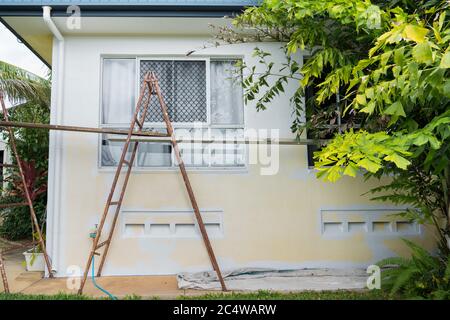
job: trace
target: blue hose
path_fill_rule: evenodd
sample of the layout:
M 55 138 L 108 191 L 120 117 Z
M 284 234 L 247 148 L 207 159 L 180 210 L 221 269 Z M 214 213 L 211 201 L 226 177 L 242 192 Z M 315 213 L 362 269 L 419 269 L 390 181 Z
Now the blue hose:
M 95 280 L 95 270 L 94 263 L 95 263 L 94 259 L 95 255 L 93 255 L 92 258 L 92 281 L 95 287 L 101 291 L 106 294 L 113 300 L 117 300 L 117 297 L 116 297 L 109 292 L 98 285 Z

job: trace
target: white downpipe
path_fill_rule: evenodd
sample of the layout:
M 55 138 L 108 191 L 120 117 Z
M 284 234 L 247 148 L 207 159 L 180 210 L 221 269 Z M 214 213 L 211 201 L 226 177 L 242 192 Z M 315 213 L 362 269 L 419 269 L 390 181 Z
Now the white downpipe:
M 49 148 L 48 192 L 47 223 L 47 230 L 49 237 L 47 237 L 47 247 L 52 260 L 52 269 L 57 269 L 59 265 L 59 254 L 60 230 L 59 226 L 60 222 L 60 206 L 61 162 L 62 152 L 61 147 L 62 139 L 61 132 L 50 131 Z M 51 17 L 51 12 L 52 8 L 49 6 L 43 6 L 43 19 L 56 40 L 57 40 L 57 47 L 54 41 L 53 49 L 57 48 L 57 53 L 53 52 L 51 111 L 50 122 L 53 124 L 61 124 L 63 117 L 62 110 L 63 112 L 63 90 L 65 46 L 64 38 L 58 29 Z
M 52 8 L 49 6 L 43 6 L 43 18 L 53 35 L 60 41 L 64 41 L 64 38 L 56 26 L 51 18 L 51 12 Z

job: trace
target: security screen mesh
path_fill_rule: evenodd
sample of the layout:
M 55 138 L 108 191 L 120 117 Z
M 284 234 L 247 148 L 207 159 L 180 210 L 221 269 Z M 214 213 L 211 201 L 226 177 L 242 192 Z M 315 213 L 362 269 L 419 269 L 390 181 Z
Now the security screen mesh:
M 146 73 L 154 71 L 158 79 L 162 94 L 168 110 L 169 117 L 172 122 L 207 122 L 206 83 L 206 66 L 205 61 L 188 61 L 154 60 L 142 60 L 140 63 L 140 82 L 142 83 Z M 163 120 L 161 109 L 156 95 L 152 95 L 149 108 L 146 117 L 146 122 L 162 122 Z

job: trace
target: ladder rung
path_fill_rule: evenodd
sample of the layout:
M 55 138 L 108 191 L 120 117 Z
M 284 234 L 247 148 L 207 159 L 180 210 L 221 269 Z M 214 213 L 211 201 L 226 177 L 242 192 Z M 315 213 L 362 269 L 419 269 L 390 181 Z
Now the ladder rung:
M 124 163 L 130 167 L 131 167 L 131 163 L 129 161 L 125 160 L 122 162 Z
M 138 126 L 142 129 L 143 127 L 143 125 L 140 120 L 136 117 L 135 120 Z
M 117 205 L 121 202 L 119 201 L 111 201 L 109 205 L 111 206 L 112 205 Z
M 105 245 L 110 241 L 108 240 L 105 241 L 101 243 L 96 246 L 96 249 L 98 249 Z
M 100 253 L 94 252 L 94 255 L 100 256 Z

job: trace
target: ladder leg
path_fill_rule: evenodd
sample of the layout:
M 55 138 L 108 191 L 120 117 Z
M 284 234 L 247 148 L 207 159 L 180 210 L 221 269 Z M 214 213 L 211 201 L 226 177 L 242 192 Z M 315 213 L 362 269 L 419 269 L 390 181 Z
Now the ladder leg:
M 218 264 L 202 218 L 200 212 L 189 178 L 184 165 L 174 133 L 173 128 L 168 115 L 166 106 L 161 93 L 158 81 L 153 72 L 153 83 L 160 105 L 168 133 L 171 137 L 171 142 L 185 185 L 200 230 L 203 241 L 207 250 L 208 255 L 214 270 L 215 270 L 223 291 L 227 291 L 225 283 Z
M 95 248 L 96 246 L 92 245 L 91 253 L 89 255 L 88 260 L 86 264 L 86 268 L 84 270 L 83 276 L 82 276 L 79 289 L 78 290 L 78 294 L 82 294 L 87 278 L 88 272 L 89 272 L 89 268 L 92 262 L 93 254 L 92 252 L 95 252 Z
M 121 193 L 115 211 L 112 223 L 110 228 L 110 232 L 106 241 L 105 247 L 102 255 L 101 256 L 101 260 L 98 269 L 97 276 L 101 276 L 101 274 L 109 249 L 113 234 L 117 221 L 120 212 L 121 206 L 132 169 L 133 166 L 129 166 L 127 170 L 125 178 L 122 187 Z M 131 165 L 134 163 L 135 157 L 137 152 L 138 144 L 137 140 L 134 144 L 130 160 Z
M 29 208 L 31 216 L 32 221 L 38 235 L 38 241 L 43 253 L 46 266 L 48 270 L 49 277 L 53 277 L 51 263 L 49 257 L 47 253 L 45 244 L 35 211 L 28 187 L 27 186 L 27 181 L 24 174 L 23 164 L 20 157 L 16 146 L 14 133 L 11 127 L 8 127 L 9 140 L 11 149 L 16 159 L 20 177 L 21 178 L 25 195 Z M 2 109 L 5 121 L 9 121 L 8 117 L 8 113 L 3 99 L 3 92 L 0 91 L 0 102 Z
M 115 211 L 113 219 L 108 238 L 105 242 L 105 247 L 101 259 L 97 273 L 97 276 L 101 276 L 105 261 L 108 253 L 119 214 L 128 183 L 129 179 L 132 169 L 133 164 L 135 160 L 139 142 L 135 140 L 133 147 L 130 158 L 125 178 L 122 187 L 119 198 L 117 202 Z M 140 98 L 137 104 L 135 112 L 131 126 L 130 131 L 131 133 L 136 123 L 138 126 L 138 133 L 144 128 L 145 119 L 148 109 L 152 93 L 152 87 L 147 85 L 150 83 L 150 75 L 151 74 L 147 73 L 142 86 Z M 144 103 L 142 113 L 139 119 L 139 114 L 142 98 L 144 95 L 146 87 L 148 90 L 148 95 Z M 127 138 L 128 144 L 131 139 L 131 134 Z
M 101 220 L 97 228 L 97 233 L 95 238 L 92 244 L 92 247 L 87 261 L 81 281 L 79 291 L 78 289 L 78 294 L 82 294 L 84 286 L 86 282 L 89 270 L 91 266 L 93 255 L 96 254 L 96 251 L 107 216 L 114 193 L 120 174 L 127 151 L 129 143 L 129 141 L 127 141 L 124 146 L 122 153 L 113 181 L 112 185 L 104 210 Z
M 10 293 L 9 288 L 8 282 L 3 260 L 3 255 L 1 250 L 0 253 L 0 271 L 2 279 L 4 290 L 5 293 Z
M 141 88 L 139 97 L 128 133 L 116 171 L 108 198 L 104 208 L 103 214 L 100 223 L 98 227 L 96 236 L 93 242 L 91 251 L 88 258 L 81 281 L 79 291 L 78 289 L 78 294 L 82 294 L 87 278 L 94 254 L 98 254 L 95 252 L 98 248 L 99 242 L 102 232 L 111 204 L 116 188 L 118 180 L 125 162 L 131 140 L 142 103 L 144 99 L 145 93 L 147 86 L 147 82 L 144 78 Z M 150 91 L 145 102 L 144 114 L 141 118 L 145 119 L 145 114 L 151 97 L 151 93 Z M 113 221 L 114 227 L 116 223 L 118 213 L 117 209 L 120 208 L 121 200 L 117 204 L 116 212 Z M 132 153 L 132 158 L 129 162 L 129 170 L 131 169 L 134 158 L 135 152 Z M 114 229 L 112 226 L 108 239 L 111 240 Z M 108 249 L 110 241 L 106 241 L 105 244 Z M 124 186 L 122 186 L 121 194 L 125 192 Z M 105 260 L 102 257 L 102 268 Z M 128 181 L 129 174 L 127 174 L 126 181 Z M 136 141 L 134 148 L 137 148 L 137 143 Z
M 127 141 L 124 146 L 124 147 L 114 178 L 112 185 L 104 210 L 100 223 L 97 229 L 97 233 L 95 238 L 92 244 L 92 247 L 87 261 L 81 281 L 79 291 L 78 289 L 78 294 L 82 294 L 87 278 L 89 270 L 91 266 L 93 255 L 96 254 L 97 246 L 99 242 L 103 228 L 105 223 L 115 190 L 125 158 L 128 149 L 129 141 Z

